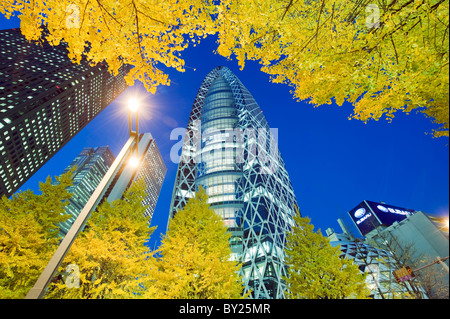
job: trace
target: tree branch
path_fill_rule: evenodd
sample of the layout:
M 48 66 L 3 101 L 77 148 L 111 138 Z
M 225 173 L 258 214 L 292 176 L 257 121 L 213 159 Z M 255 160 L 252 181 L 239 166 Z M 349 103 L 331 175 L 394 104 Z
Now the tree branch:
M 138 12 L 149 19 L 156 22 L 166 25 L 172 25 L 165 22 L 161 21 L 149 16 L 143 12 L 139 10 L 135 11 Z
M 108 13 L 110 12 L 106 10 L 100 2 L 101 1 L 97 0 L 96 1 L 103 10 L 117 23 L 122 27 L 124 26 L 110 13 Z
M 284 18 L 290 8 L 293 3 L 293 0 L 290 0 L 289 4 L 287 6 L 283 15 L 281 19 L 282 22 Z
M 91 0 L 88 0 L 85 6 L 83 13 L 83 15 L 81 23 L 79 30 L 79 35 L 81 34 L 81 30 L 83 26 L 84 21 L 87 7 L 90 1 Z
M 325 0 L 322 0 L 322 2 L 318 17 L 317 21 L 316 30 L 315 36 L 317 40 L 319 25 L 320 25 L 320 21 L 321 15 L 323 11 L 323 9 L 325 5 Z M 317 41 L 316 42 L 317 44 Z
M 392 36 L 391 34 L 390 39 L 394 49 L 396 60 L 398 66 L 399 63 L 398 56 L 395 44 L 393 40 Z
M 137 37 L 139 49 L 140 55 L 142 60 L 144 60 L 142 53 L 141 41 L 140 37 L 139 24 L 138 15 L 138 11 L 136 6 L 134 0 L 132 0 L 132 3 L 136 13 L 135 18 L 137 30 Z
M 271 30 L 273 31 L 267 32 L 264 34 L 252 40 L 251 43 L 253 43 L 264 37 L 268 35 L 276 32 L 278 30 Z
M 439 5 L 443 3 L 443 2 L 447 0 L 441 0 L 430 8 L 433 10 L 435 10 L 438 6 L 439 8 Z

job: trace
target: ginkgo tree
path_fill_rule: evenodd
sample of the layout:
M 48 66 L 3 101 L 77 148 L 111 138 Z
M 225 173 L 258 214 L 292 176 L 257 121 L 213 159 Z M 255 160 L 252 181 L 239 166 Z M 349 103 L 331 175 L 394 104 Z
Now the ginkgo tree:
M 180 58 L 179 53 L 214 30 L 213 21 L 208 12 L 208 3 L 204 1 L 154 0 L 126 0 L 122 1 L 110 0 L 92 0 L 50 1 L 0 0 L 0 10 L 7 18 L 19 12 L 21 30 L 27 39 L 39 41 L 44 37 L 50 44 L 57 45 L 62 41 L 68 44 L 69 57 L 77 64 L 84 56 L 93 65 L 103 62 L 107 63 L 111 73 L 115 75 L 124 63 L 133 67 L 126 77 L 127 84 L 131 86 L 135 80 L 140 80 L 148 90 L 154 93 L 158 85 L 170 85 L 169 77 L 162 69 L 166 67 L 174 68 L 179 71 L 184 71 L 184 60 Z M 46 25 L 46 32 L 43 36 L 42 25 Z
M 328 239 L 321 234 L 320 230 L 315 232 L 309 218 L 301 216 L 298 210 L 294 216 L 295 225 L 287 236 L 285 251 L 286 257 L 285 262 L 289 272 L 285 278 L 288 290 L 287 297 L 293 299 L 367 299 L 370 293 L 365 281 L 366 275 L 360 272 L 358 266 L 351 260 L 340 257 L 340 251 L 339 247 L 332 247 Z
M 354 114 L 350 117 L 365 121 L 372 119 L 379 120 L 384 114 L 389 121 L 393 118 L 395 112 L 401 110 L 408 113 L 417 109 L 433 119 L 440 127 L 434 131 L 434 136 L 449 136 L 449 0 L 443 0 L 268 0 L 235 1 L 222 0 L 216 9 L 219 39 L 218 53 L 227 57 L 236 57 L 242 68 L 247 60 L 259 61 L 262 65 L 262 70 L 272 76 L 272 81 L 276 83 L 286 83 L 292 86 L 295 98 L 319 105 L 335 102 L 341 106 L 346 100 L 354 105 Z
M 60 240 L 59 235 L 59 224 L 71 216 L 65 212 L 65 207 L 68 203 L 68 199 L 72 196 L 67 190 L 68 186 L 72 185 L 72 170 L 59 177 L 55 177 L 56 183 L 49 177 L 44 183 L 39 183 L 41 194 L 36 194 L 30 190 L 16 193 L 9 199 L 4 196 L 0 199 L 0 299 L 11 298 L 24 298 L 39 276 L 44 269 L 58 245 Z
M 207 202 L 208 198 L 205 190 L 200 186 L 198 192 L 191 198 L 183 209 L 177 212 L 170 222 L 167 233 L 163 238 L 155 268 L 153 266 L 148 274 L 148 280 L 144 285 L 146 289 L 142 296 L 149 298 L 176 299 L 234 299 L 248 296 L 243 296 L 243 280 L 239 274 L 240 268 L 238 261 L 232 259 L 231 250 L 229 242 L 231 236 L 221 217 L 214 212 Z
M 433 136 L 449 136 L 449 0 L 250 0 L 246 1 L 226 0 L 215 1 L 211 0 L 93 0 L 49 1 L 0 0 L 0 12 L 8 17 L 20 11 L 22 33 L 30 40 L 41 40 L 43 24 L 47 27 L 46 40 L 55 45 L 63 41 L 68 44 L 69 56 L 76 63 L 84 56 L 93 64 L 105 61 L 114 75 L 124 63 L 133 67 L 126 77 L 129 86 L 139 79 L 151 93 L 160 85 L 170 85 L 170 80 L 164 70 L 167 66 L 184 72 L 184 61 L 181 54 L 188 46 L 211 34 L 217 34 L 218 41 L 217 53 L 229 58 L 235 57 L 242 68 L 247 60 L 259 61 L 263 72 L 270 74 L 273 82 L 290 84 L 295 99 L 306 100 L 316 106 L 334 102 L 340 106 L 346 101 L 354 105 L 354 113 L 348 117 L 365 121 L 385 118 L 391 121 L 397 111 L 409 113 L 413 111 L 421 112 L 438 124 Z

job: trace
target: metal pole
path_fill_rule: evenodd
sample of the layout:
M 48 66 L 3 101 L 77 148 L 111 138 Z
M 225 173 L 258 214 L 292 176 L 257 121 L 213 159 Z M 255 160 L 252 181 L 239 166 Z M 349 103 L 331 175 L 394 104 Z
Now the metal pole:
M 137 159 L 139 153 L 138 152 L 139 136 L 138 128 L 139 122 L 138 113 L 136 110 L 136 132 L 135 130 L 136 136 L 136 151 L 135 155 Z
M 437 258 L 436 256 L 436 261 L 441 264 L 445 271 L 446 269 L 447 273 L 449 273 L 449 269 L 447 265 L 442 261 L 444 261 L 449 258 L 448 256 L 444 258 L 440 258 L 439 255 Z
M 131 113 L 129 110 L 128 114 L 129 124 L 129 136 L 132 136 L 132 122 Z
M 24 299 L 37 299 L 42 298 L 48 285 L 56 272 L 79 232 L 80 232 L 98 201 L 104 193 L 110 181 L 114 175 L 133 144 L 136 135 L 132 135 L 128 140 L 106 174 L 73 224 L 67 234 L 62 241 L 46 267 L 34 285 L 30 290 Z
M 442 258 L 441 258 L 438 256 L 437 256 L 434 262 L 431 263 L 427 265 L 421 267 L 417 269 L 413 270 L 414 273 L 418 271 L 431 266 L 435 264 L 440 263 L 447 272 L 449 272 L 449 270 L 448 266 L 444 263 L 442 262 L 449 258 L 449 256 Z
M 135 151 L 135 156 L 137 159 L 138 155 L 138 150 L 139 138 L 138 140 L 139 133 L 138 129 L 139 125 L 139 114 L 136 110 L 136 112 L 134 112 L 130 110 L 128 113 L 129 119 L 129 135 L 132 136 L 136 136 L 137 140 L 133 150 Z M 133 131 L 132 126 L 132 113 L 136 113 L 135 116 L 135 124 L 136 128 L 135 131 Z

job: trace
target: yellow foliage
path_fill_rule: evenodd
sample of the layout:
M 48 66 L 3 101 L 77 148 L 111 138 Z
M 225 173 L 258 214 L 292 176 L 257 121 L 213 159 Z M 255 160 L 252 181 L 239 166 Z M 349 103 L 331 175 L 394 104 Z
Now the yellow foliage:
M 230 260 L 231 254 L 229 243 L 230 236 L 221 218 L 209 207 L 205 190 L 201 187 L 195 198 L 190 199 L 184 209 L 178 212 L 170 223 L 168 231 L 164 238 L 159 252 L 161 256 L 157 261 L 156 266 L 150 273 L 145 296 L 153 298 L 176 299 L 219 299 L 242 298 L 243 288 L 241 278 L 238 274 L 240 268 L 238 262 Z
M 307 100 L 314 105 L 329 104 L 334 99 L 339 106 L 346 100 L 354 104 L 354 113 L 351 117 L 365 121 L 372 119 L 378 120 L 385 114 L 390 121 L 396 111 L 401 110 L 408 113 L 416 109 L 431 117 L 441 127 L 435 131 L 435 136 L 448 136 L 449 124 L 449 63 L 449 13 L 449 0 L 352 1 L 344 0 L 281 1 L 267 0 L 237 1 L 221 1 L 218 19 L 219 45 L 218 52 L 227 57 L 236 56 L 242 68 L 247 60 L 256 60 L 262 64 L 262 70 L 272 76 L 272 80 L 277 83 L 286 83 L 294 87 L 294 97 L 300 100 Z
M 240 67 L 244 68 L 246 60 L 260 61 L 262 72 L 270 74 L 274 83 L 286 83 L 292 86 L 294 98 L 307 101 L 315 105 L 329 104 L 334 101 L 341 106 L 346 100 L 354 105 L 354 113 L 350 117 L 364 121 L 385 117 L 390 121 L 397 111 L 410 112 L 417 109 L 439 124 L 434 136 L 449 136 L 449 0 L 350 1 L 346 0 L 253 0 L 243 1 L 225 0 L 218 2 L 207 0 L 127 0 L 123 1 L 107 0 L 38 1 L 12 0 L 0 0 L 0 11 L 8 17 L 16 11 L 20 12 L 22 33 L 30 40 L 40 40 L 42 23 L 48 28 L 47 40 L 55 44 L 63 41 L 68 44 L 69 56 L 77 64 L 84 55 L 93 64 L 106 61 L 112 74 L 116 74 L 121 65 L 127 64 L 133 67 L 125 79 L 130 86 L 139 79 L 149 91 L 154 93 L 158 85 L 170 85 L 170 81 L 163 69 L 168 66 L 184 72 L 184 62 L 180 54 L 191 44 L 210 34 L 218 34 L 217 53 L 229 58 L 235 56 Z
M 141 204 L 143 199 L 145 186 L 142 180 L 133 184 L 126 192 L 123 198 L 110 203 L 104 202 L 90 218 L 84 231 L 79 234 L 60 268 L 61 281 L 50 285 L 45 298 L 86 299 L 100 299 L 137 298 L 140 290 L 141 277 L 145 277 L 148 269 L 152 262 L 150 251 L 144 244 L 154 229 L 148 227 L 147 220 L 143 215 L 146 207 Z M 76 266 L 79 271 L 75 278 L 79 287 L 68 285 L 68 278 L 74 275 L 66 270 L 68 266 Z
M 48 31 L 47 40 L 55 45 L 62 41 L 68 44 L 69 57 L 77 64 L 84 55 L 92 65 L 103 62 L 107 63 L 111 73 L 115 75 L 123 63 L 134 67 L 126 77 L 127 84 L 131 86 L 135 80 L 140 80 L 148 90 L 154 93 L 158 85 L 170 85 L 169 77 L 162 71 L 163 67 L 171 67 L 184 72 L 184 62 L 178 54 L 185 49 L 192 40 L 203 38 L 213 30 L 212 19 L 205 10 L 208 6 L 203 0 L 191 1 L 130 0 L 124 1 L 109 0 L 35 1 L 20 1 L 0 0 L 0 12 L 9 17 L 15 12 L 20 12 L 21 30 L 28 40 L 40 40 L 42 35 L 41 24 L 46 25 Z
M 40 184 L 41 195 L 35 194 L 30 190 L 15 194 L 10 200 L 4 196 L 0 199 L 0 298 L 24 298 L 36 281 L 50 259 L 59 242 L 58 233 L 59 229 L 58 224 L 70 216 L 64 213 L 64 208 L 71 195 L 67 192 L 66 187 L 71 185 L 71 171 L 64 175 L 55 179 L 60 182 L 52 186 L 52 179 L 48 178 L 46 182 Z

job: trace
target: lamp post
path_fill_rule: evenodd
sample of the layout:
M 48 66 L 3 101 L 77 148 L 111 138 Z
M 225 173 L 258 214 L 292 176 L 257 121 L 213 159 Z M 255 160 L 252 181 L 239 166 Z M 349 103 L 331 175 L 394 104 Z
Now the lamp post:
M 91 213 L 96 207 L 106 191 L 106 190 L 116 174 L 124 160 L 130 153 L 134 155 L 137 161 L 139 139 L 138 130 L 138 102 L 134 99 L 129 101 L 129 137 L 119 154 L 109 169 L 84 207 L 63 239 L 44 270 L 34 285 L 24 299 L 37 299 L 42 298 L 48 285 L 54 276 L 57 270 L 78 234 L 83 228 Z M 132 130 L 132 112 L 136 117 L 136 127 L 135 131 Z
M 128 105 L 129 113 L 128 111 L 129 117 L 129 134 L 130 136 L 139 134 L 138 133 L 138 108 L 139 108 L 137 100 L 133 98 L 128 101 Z M 132 116 L 133 112 L 136 116 L 136 129 L 134 132 L 132 129 Z
M 136 138 L 136 142 L 132 152 L 133 153 L 131 158 L 133 166 L 137 166 L 138 160 L 138 153 L 139 135 L 138 128 L 139 122 L 138 111 L 139 105 L 137 100 L 133 98 L 128 101 L 128 106 L 129 110 L 128 114 L 129 120 L 129 135 L 130 137 L 134 137 Z M 133 132 L 132 123 L 132 117 L 133 113 L 135 116 L 135 129 Z

